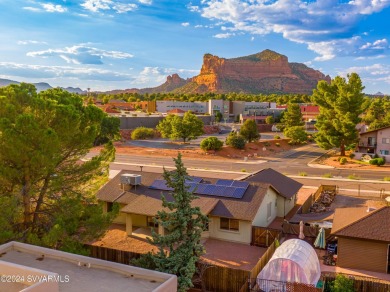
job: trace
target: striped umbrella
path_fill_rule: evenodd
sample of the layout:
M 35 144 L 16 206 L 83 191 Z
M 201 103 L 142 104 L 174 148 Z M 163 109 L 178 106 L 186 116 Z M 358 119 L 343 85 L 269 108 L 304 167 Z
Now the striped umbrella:
M 322 228 L 321 227 L 314 243 L 314 246 L 317 247 L 324 249 L 325 249 L 326 245 L 325 236 L 325 231 L 323 227 Z

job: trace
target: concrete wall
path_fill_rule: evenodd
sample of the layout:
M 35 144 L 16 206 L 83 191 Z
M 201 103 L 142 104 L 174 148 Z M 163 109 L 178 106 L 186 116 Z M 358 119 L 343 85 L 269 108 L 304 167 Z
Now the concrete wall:
M 151 128 L 155 128 L 158 124 L 164 117 L 160 116 L 137 117 L 128 116 L 124 117 L 121 116 L 119 117 L 120 121 L 120 129 L 134 129 L 141 126 Z M 203 116 L 201 115 L 196 117 L 200 118 L 203 121 L 204 125 L 210 125 L 211 123 L 211 116 Z
M 247 244 L 250 244 L 251 240 L 252 225 L 250 221 L 246 221 L 240 220 L 239 223 L 239 230 L 237 231 L 225 230 L 220 228 L 220 217 L 210 217 L 209 230 L 209 237 L 222 240 Z
M 277 194 L 273 189 L 269 188 L 268 188 L 267 192 L 257 213 L 254 220 L 253 221 L 253 225 L 256 226 L 266 227 L 277 217 L 278 213 L 278 206 L 277 199 L 278 195 Z M 268 204 L 271 203 L 271 216 L 269 217 L 267 216 L 267 212 Z
M 156 111 L 162 113 L 166 113 L 171 110 L 176 109 L 180 109 L 186 111 L 191 111 L 195 113 L 208 113 L 208 102 L 195 102 L 173 101 L 169 101 L 160 100 L 156 101 Z

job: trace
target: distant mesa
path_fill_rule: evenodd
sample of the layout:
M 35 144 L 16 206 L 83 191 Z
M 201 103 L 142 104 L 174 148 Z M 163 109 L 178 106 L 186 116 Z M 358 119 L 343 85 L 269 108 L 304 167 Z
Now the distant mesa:
M 275 93 L 287 94 L 292 93 L 311 94 L 313 90 L 317 87 L 318 81 L 323 80 L 330 82 L 331 78 L 318 71 L 308 67 L 300 63 L 289 63 L 287 57 L 270 50 L 265 50 L 259 53 L 247 56 L 229 59 L 221 58 L 208 53 L 204 55 L 200 74 L 189 79 L 184 79 L 175 74 L 168 76 L 165 83 L 157 87 L 140 89 L 135 92 L 144 93 L 171 92 L 176 93 L 205 93 L 209 92 L 222 93 L 237 92 L 257 94 L 262 93 L 268 94 Z
M 36 88 L 38 92 L 53 88 L 52 86 L 47 83 L 41 82 L 39 83 L 32 83 Z M 17 81 L 6 79 L 0 79 L 0 87 L 9 86 L 7 85 L 14 84 L 18 84 L 22 83 Z M 72 93 L 85 94 L 86 92 L 79 88 L 69 87 L 65 87 L 67 88 L 59 87 L 67 91 Z

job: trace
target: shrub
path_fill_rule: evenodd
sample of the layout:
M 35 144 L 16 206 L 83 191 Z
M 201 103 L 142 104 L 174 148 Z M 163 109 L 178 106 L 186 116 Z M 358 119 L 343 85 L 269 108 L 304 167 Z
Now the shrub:
M 151 128 L 141 127 L 137 127 L 131 134 L 131 139 L 136 140 L 144 139 L 153 138 L 155 133 L 153 129 Z
M 381 166 L 385 164 L 385 159 L 383 158 L 376 158 L 372 159 L 368 162 L 372 165 Z
M 299 175 L 302 176 L 307 176 L 307 173 L 305 172 L 300 172 Z
M 341 157 L 341 159 L 339 161 L 341 165 L 342 165 L 346 164 L 347 160 L 347 158 L 345 157 Z
M 280 136 L 279 135 L 275 135 L 274 138 L 275 139 L 280 139 Z
M 382 180 L 386 181 L 390 181 L 390 177 L 384 177 L 384 179 Z
M 280 147 L 280 143 L 276 142 L 278 143 L 275 143 L 275 146 Z
M 245 138 L 240 135 L 238 135 L 235 133 L 230 133 L 226 139 L 226 145 L 232 146 L 233 148 L 240 149 L 244 149 L 245 147 Z
M 325 178 L 332 178 L 333 177 L 332 173 L 326 173 L 322 176 Z
M 223 142 L 221 141 L 216 137 L 210 137 L 203 139 L 200 144 L 200 148 L 205 151 L 212 150 L 220 150 L 222 147 L 223 146 Z
M 349 158 L 353 159 L 355 156 L 355 154 L 354 153 L 350 153 L 349 156 Z
M 268 142 L 266 142 L 265 141 L 264 146 L 268 147 L 272 145 Z
M 247 172 L 247 170 L 243 168 L 242 170 L 241 168 L 241 172 Z
M 335 279 L 331 285 L 331 291 L 334 292 L 353 292 L 355 291 L 354 287 L 354 283 L 353 279 L 349 278 L 346 276 L 339 274 L 338 274 Z

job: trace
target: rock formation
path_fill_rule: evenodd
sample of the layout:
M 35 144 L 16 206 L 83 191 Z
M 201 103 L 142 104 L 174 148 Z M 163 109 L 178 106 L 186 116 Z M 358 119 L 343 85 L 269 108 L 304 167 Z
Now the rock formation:
M 311 94 L 313 89 L 316 87 L 319 80 L 325 80 L 330 82 L 330 77 L 325 75 L 318 71 L 310 68 L 303 64 L 297 63 L 289 63 L 287 57 L 270 50 L 266 50 L 260 53 L 248 56 L 230 59 L 219 58 L 210 54 L 204 54 L 203 63 L 200 74 L 194 77 L 183 87 L 174 91 L 179 92 L 216 92 L 221 93 L 234 92 L 257 93 L 298 93 Z

